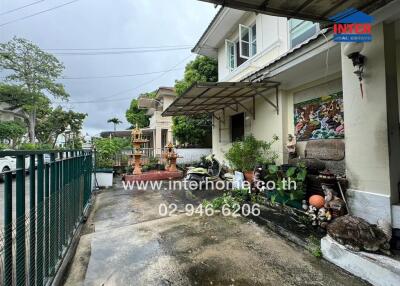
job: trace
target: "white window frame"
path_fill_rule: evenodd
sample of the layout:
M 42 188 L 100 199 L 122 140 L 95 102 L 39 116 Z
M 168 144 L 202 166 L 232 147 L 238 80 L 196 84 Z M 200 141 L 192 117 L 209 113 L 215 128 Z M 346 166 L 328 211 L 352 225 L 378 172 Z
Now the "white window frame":
M 252 45 L 251 47 L 252 41 L 252 31 L 251 27 L 240 24 L 239 25 L 239 51 L 240 55 L 239 56 L 244 59 L 249 59 L 252 55 Z M 242 36 L 242 28 L 245 29 L 247 29 L 249 40 L 248 42 L 243 41 Z M 244 55 L 243 54 L 242 44 L 246 44 L 248 47 L 249 56 Z
M 235 41 L 225 40 L 226 54 L 226 61 L 227 59 L 226 67 L 231 71 L 233 71 L 237 66 L 237 50 Z M 233 46 L 233 50 L 234 54 L 233 55 L 234 59 L 233 64 L 234 65 L 232 68 L 231 63 L 231 51 L 230 46 Z
M 257 27 L 256 23 L 253 23 L 250 27 L 251 35 L 250 39 L 250 43 L 251 51 L 250 50 L 251 56 L 255 56 L 257 53 L 258 46 L 257 45 Z M 254 54 L 253 52 L 253 44 L 255 43 L 256 50 Z M 253 30 L 254 26 L 255 27 L 256 33 L 256 34 L 254 37 Z

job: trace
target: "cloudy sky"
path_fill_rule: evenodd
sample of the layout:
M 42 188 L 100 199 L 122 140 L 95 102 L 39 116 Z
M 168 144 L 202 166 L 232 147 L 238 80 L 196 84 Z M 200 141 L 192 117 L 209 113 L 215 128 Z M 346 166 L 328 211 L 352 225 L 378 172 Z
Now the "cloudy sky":
M 55 54 L 65 64 L 64 76 L 71 79 L 61 79 L 70 95 L 70 101 L 61 105 L 67 109 L 88 113 L 84 132 L 94 135 L 102 131 L 113 128 L 106 121 L 112 117 L 118 117 L 125 123 L 118 128 L 125 128 L 129 126 L 125 118 L 125 112 L 132 98 L 137 97 L 140 93 L 154 90 L 161 86 L 172 86 L 175 80 L 182 77 L 185 64 L 195 57 L 189 52 L 202 34 L 217 11 L 213 5 L 194 0 L 42 0 L 0 0 L 0 42 L 9 41 L 14 36 L 21 37 L 31 40 L 43 49 Z M 167 48 L 169 51 L 153 51 Z M 147 75 L 129 76 L 143 73 Z M 28 6 L 22 9 L 17 9 L 23 6 Z M 148 47 L 152 47 L 150 53 Z M 59 100 L 53 100 L 56 104 Z

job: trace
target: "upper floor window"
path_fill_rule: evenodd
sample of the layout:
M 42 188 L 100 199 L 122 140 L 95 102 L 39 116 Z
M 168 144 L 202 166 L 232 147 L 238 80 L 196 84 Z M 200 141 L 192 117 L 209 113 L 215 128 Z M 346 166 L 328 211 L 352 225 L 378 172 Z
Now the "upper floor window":
M 227 65 L 228 69 L 232 71 L 234 69 L 242 64 L 257 53 L 257 45 L 256 24 L 252 25 L 254 26 L 250 26 L 239 25 L 239 38 L 235 41 L 226 40 L 226 45 Z
M 318 24 L 313 23 L 313 22 L 296 19 L 290 19 L 289 22 L 289 27 L 290 47 L 292 48 L 303 42 L 317 33 L 318 29 Z

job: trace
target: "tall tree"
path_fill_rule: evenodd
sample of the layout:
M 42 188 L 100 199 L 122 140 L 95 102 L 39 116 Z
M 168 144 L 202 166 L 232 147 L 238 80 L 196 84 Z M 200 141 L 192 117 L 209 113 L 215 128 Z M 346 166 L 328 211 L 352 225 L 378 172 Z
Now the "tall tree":
M 206 139 L 210 137 L 212 132 L 210 115 L 206 114 L 204 115 L 198 115 L 189 117 L 187 116 L 177 116 L 173 118 L 173 135 L 180 143 L 192 145 L 204 145 Z M 203 56 L 197 56 L 195 60 L 188 63 L 186 66 L 183 79 L 175 81 L 175 89 L 179 97 L 192 85 L 197 82 L 216 82 L 218 79 L 218 68 L 216 60 Z
M 23 100 L 22 110 L 26 113 L 28 124 L 29 136 L 31 144 L 35 142 L 35 130 L 38 110 L 42 103 L 43 97 L 46 97 L 45 94 L 50 94 L 57 98 L 65 100 L 69 97 L 62 84 L 55 82 L 61 75 L 64 69 L 63 64 L 54 56 L 41 50 L 38 46 L 25 39 L 15 37 L 7 43 L 0 43 L 0 70 L 5 70 L 11 72 L 6 76 L 6 80 L 18 84 Z
M 109 123 L 113 123 L 114 127 L 114 132 L 116 131 L 117 125 L 122 123 L 122 121 L 115 117 L 110 119 L 106 122 Z

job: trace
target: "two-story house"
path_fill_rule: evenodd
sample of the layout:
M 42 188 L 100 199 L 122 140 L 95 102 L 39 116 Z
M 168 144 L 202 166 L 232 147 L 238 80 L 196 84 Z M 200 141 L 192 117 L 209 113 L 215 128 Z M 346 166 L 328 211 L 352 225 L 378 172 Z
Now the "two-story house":
M 194 48 L 195 53 L 217 59 L 218 63 L 219 82 L 246 82 L 255 73 L 266 66 L 287 55 L 298 53 L 306 42 L 315 42 L 317 48 L 307 53 L 307 58 L 299 65 L 292 69 L 288 70 L 263 90 L 263 82 L 257 79 L 260 84 L 257 94 L 244 95 L 236 93 L 237 97 L 229 101 L 229 93 L 234 92 L 233 88 L 226 91 L 227 98 L 221 98 L 221 102 L 234 102 L 232 104 L 220 105 L 214 110 L 213 151 L 220 160 L 224 161 L 224 154 L 229 148 L 232 142 L 246 135 L 251 134 L 260 139 L 271 140 L 275 134 L 281 139 L 274 147 L 280 154 L 279 163 L 287 161 L 287 154 L 285 146 L 288 133 L 294 134 L 294 104 L 337 93 L 342 91 L 340 68 L 340 45 L 331 43 L 324 45 L 327 40 L 317 23 L 295 19 L 290 19 L 262 14 L 258 14 L 229 8 L 221 8 Z M 304 154 L 305 142 L 298 142 L 300 155 Z M 198 106 L 201 100 L 197 99 L 189 103 Z M 182 115 L 186 112 L 185 108 L 181 109 Z M 206 98 L 207 94 L 200 97 Z M 182 104 L 187 103 L 182 99 Z M 241 101 L 235 104 L 235 100 Z M 344 137 L 339 134 L 338 138 Z
M 216 15 L 194 48 L 195 53 L 219 59 L 219 83 L 199 83 L 188 90 L 172 104 L 162 115 L 174 115 L 208 113 L 213 115 L 213 151 L 220 160 L 224 160 L 224 155 L 234 141 L 252 133 L 256 138 L 270 140 L 276 134 L 281 140 L 274 146 L 280 155 L 277 163 L 285 163 L 289 160 L 286 148 L 288 134 L 294 134 L 297 139 L 298 155 L 304 157 L 307 146 L 313 146 L 313 155 L 329 156 L 344 163 L 341 172 L 346 174 L 350 184 L 347 194 L 348 203 L 352 214 L 362 217 L 374 224 L 380 218 L 392 223 L 394 228 L 400 229 L 400 210 L 399 197 L 400 175 L 400 99 L 400 4 L 399 0 L 362 5 L 361 1 L 342 1 L 335 5 L 329 1 L 319 2 L 306 1 L 311 6 L 304 6 L 298 1 L 269 2 L 264 11 L 251 1 L 224 1 L 225 5 Z M 365 18 L 372 16 L 370 35 L 373 41 L 360 44 L 334 42 L 334 29 L 324 29 L 328 17 L 350 6 L 371 14 L 361 14 Z M 291 18 L 301 9 L 307 13 L 299 13 L 302 19 L 322 20 L 322 29 L 318 23 Z M 314 142 L 318 142 L 324 149 L 315 149 Z M 278 9 L 274 4 L 284 7 Z M 206 2 L 220 3 L 212 0 Z

